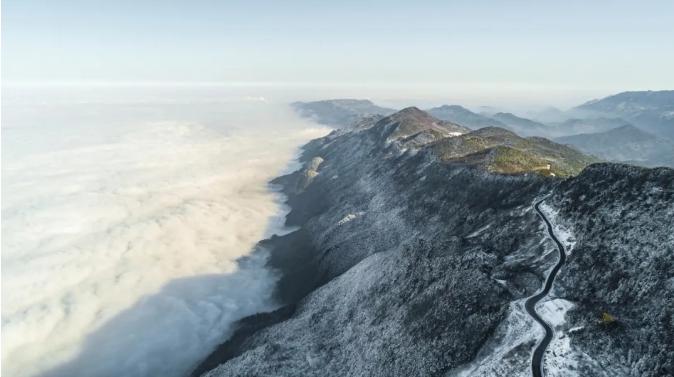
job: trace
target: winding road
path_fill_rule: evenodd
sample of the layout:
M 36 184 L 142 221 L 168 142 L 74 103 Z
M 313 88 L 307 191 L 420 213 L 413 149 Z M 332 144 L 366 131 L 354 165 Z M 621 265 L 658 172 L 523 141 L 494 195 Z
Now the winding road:
M 536 203 L 534 207 L 536 211 L 546 224 L 548 233 L 556 244 L 559 252 L 559 259 L 557 263 L 553 268 L 547 277 L 543 288 L 541 291 L 527 299 L 525 303 L 525 308 L 529 315 L 544 328 L 545 332 L 544 338 L 536 347 L 534 351 L 531 364 L 532 370 L 533 377 L 543 377 L 544 373 L 542 363 L 544 354 L 553 336 L 553 330 L 538 314 L 535 309 L 536 304 L 542 299 L 549 294 L 555 278 L 561 268 L 565 264 L 566 258 L 566 253 L 562 244 L 557 238 L 554 233 L 551 223 L 542 212 L 539 208 L 544 199 Z

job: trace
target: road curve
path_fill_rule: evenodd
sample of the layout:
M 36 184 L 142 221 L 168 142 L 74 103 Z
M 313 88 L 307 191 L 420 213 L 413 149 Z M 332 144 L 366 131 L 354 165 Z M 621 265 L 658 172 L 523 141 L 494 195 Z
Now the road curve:
M 527 299 L 525 303 L 525 308 L 529 315 L 544 328 L 545 332 L 544 338 L 536 347 L 534 351 L 531 364 L 533 377 L 544 377 L 544 373 L 542 363 L 544 354 L 553 336 L 553 330 L 538 314 L 535 310 L 536 304 L 542 299 L 549 294 L 555 278 L 561 268 L 565 264 L 566 258 L 566 253 L 562 244 L 555 235 L 551 224 L 539 208 L 544 199 L 536 203 L 534 207 L 539 216 L 543 219 L 546 225 L 548 233 L 556 244 L 559 252 L 559 259 L 557 263 L 546 278 L 544 286 L 541 291 Z

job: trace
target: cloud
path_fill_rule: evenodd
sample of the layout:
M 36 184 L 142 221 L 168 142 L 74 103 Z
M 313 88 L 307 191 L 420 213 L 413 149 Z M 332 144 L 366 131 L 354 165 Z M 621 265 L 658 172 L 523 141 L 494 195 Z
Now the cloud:
M 3 156 L 2 252 L 2 354 L 3 374 L 10 376 L 32 376 L 47 371 L 93 376 L 182 375 L 216 345 L 235 319 L 275 307 L 270 296 L 276 277 L 265 268 L 265 251 L 259 251 L 241 263 L 236 260 L 250 253 L 257 241 L 280 227 L 282 212 L 280 198 L 266 187 L 266 182 L 282 171 L 301 143 L 324 132 L 294 118 L 286 109 L 260 101 L 243 105 L 216 103 L 208 105 L 215 116 L 202 121 L 192 115 L 169 121 L 110 122 L 122 105 L 104 107 L 84 121 L 63 122 L 59 127 L 38 126 L 13 128 L 3 140 L 3 147 L 16 152 L 19 144 L 36 145 L 40 142 L 49 147 Z M 146 112 L 174 116 L 162 106 Z

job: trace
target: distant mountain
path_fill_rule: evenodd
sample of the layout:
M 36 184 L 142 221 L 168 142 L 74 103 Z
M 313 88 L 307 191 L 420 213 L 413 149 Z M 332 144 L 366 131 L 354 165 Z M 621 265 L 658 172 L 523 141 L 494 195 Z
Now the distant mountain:
M 292 107 L 302 116 L 312 119 L 319 123 L 335 127 L 348 127 L 352 126 L 362 118 L 374 115 L 390 115 L 397 110 L 378 106 L 369 100 L 351 99 L 333 99 L 310 102 L 298 102 L 292 103 Z
M 528 136 L 536 135 L 539 136 L 547 136 L 551 128 L 542 123 L 537 122 L 508 113 L 501 112 L 493 115 L 491 117 L 503 124 L 510 129 L 521 135 Z
M 584 133 L 591 133 L 604 132 L 612 129 L 630 125 L 630 123 L 620 118 L 593 117 L 595 118 L 586 118 L 582 119 L 578 118 L 571 118 L 559 123 L 550 123 L 551 131 L 550 136 L 554 137 L 569 136 Z
M 546 124 L 556 122 L 560 122 L 568 119 L 567 113 L 555 107 L 546 107 L 546 108 L 535 110 L 530 111 L 526 113 L 527 117 L 532 120 Z
M 473 112 L 459 105 L 445 105 L 433 108 L 426 110 L 429 114 L 439 119 L 455 123 L 469 128 L 476 129 L 484 127 L 504 127 L 504 124 L 491 118 Z
M 439 119 L 453 122 L 469 128 L 476 129 L 487 127 L 499 127 L 508 129 L 525 136 L 541 136 L 545 137 L 554 136 L 559 136 L 554 133 L 555 129 L 539 122 L 517 116 L 511 113 L 502 112 L 498 112 L 492 115 L 487 113 L 481 114 L 476 113 L 458 105 L 445 105 L 427 110 L 429 114 Z
M 646 166 L 665 166 L 674 167 L 674 142 L 653 135 L 630 125 L 626 125 L 608 131 L 597 133 L 582 134 L 557 138 L 554 140 L 560 143 L 572 145 L 582 151 L 610 161 L 626 162 Z
M 588 110 L 629 114 L 642 111 L 653 110 L 659 111 L 668 110 L 674 110 L 674 90 L 668 90 L 664 91 L 636 91 L 624 92 L 600 99 L 591 100 L 577 107 L 579 109 L 583 109 Z
M 600 114 L 605 116 L 618 117 L 622 118 L 626 120 L 640 128 L 658 135 L 674 139 L 674 91 L 671 90 L 667 91 L 644 91 L 624 92 L 601 99 L 590 101 L 579 106 L 573 110 L 590 114 Z

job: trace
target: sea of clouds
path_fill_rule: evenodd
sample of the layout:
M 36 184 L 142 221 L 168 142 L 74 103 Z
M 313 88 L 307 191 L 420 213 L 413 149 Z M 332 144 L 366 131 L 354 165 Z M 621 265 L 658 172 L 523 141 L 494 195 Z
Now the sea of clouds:
M 267 181 L 290 168 L 298 146 L 310 139 L 325 134 L 327 130 L 297 118 L 286 105 L 259 96 L 221 88 L 16 88 L 3 92 L 2 177 L 2 375 L 9 377 L 40 376 L 183 376 L 224 339 L 236 319 L 276 307 L 270 295 L 277 276 L 265 267 L 265 250 L 253 250 L 257 241 L 273 233 L 284 232 L 282 198 L 268 188 Z

